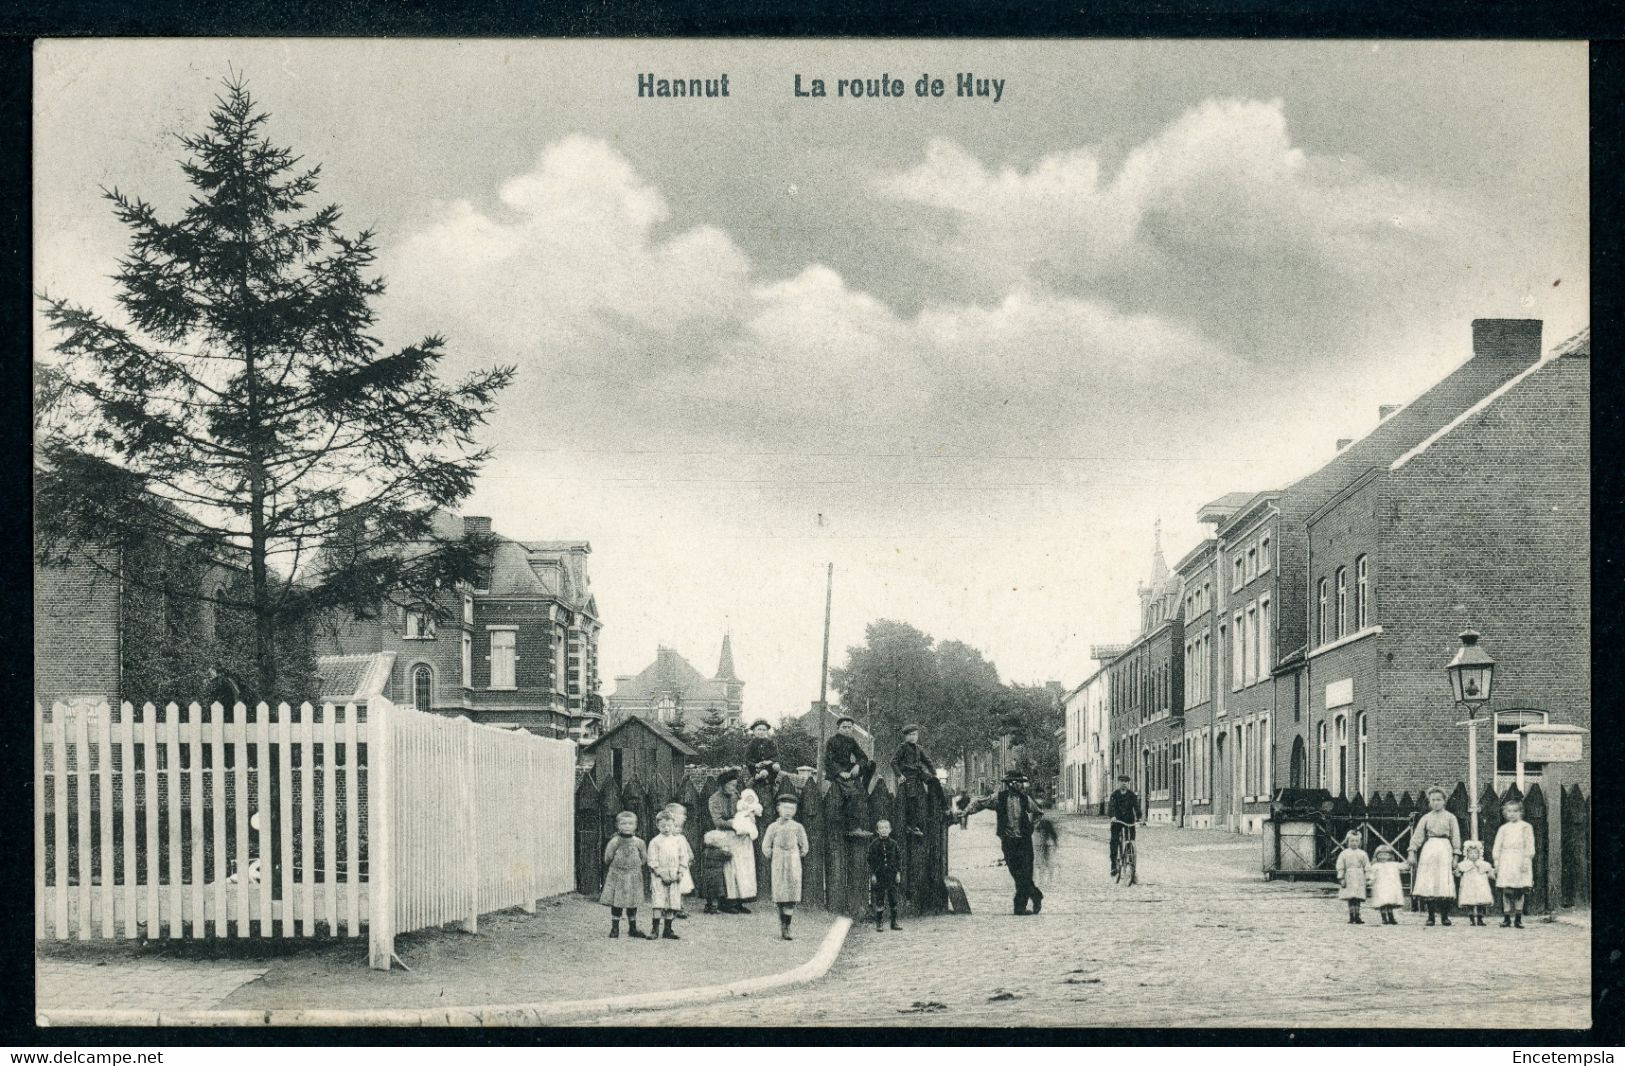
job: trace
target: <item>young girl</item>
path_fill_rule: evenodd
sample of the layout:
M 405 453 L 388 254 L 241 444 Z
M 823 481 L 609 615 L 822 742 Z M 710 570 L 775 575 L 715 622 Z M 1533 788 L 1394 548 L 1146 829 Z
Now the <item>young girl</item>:
M 679 833 L 675 820 L 664 811 L 657 820 L 659 834 L 649 846 L 648 857 L 651 874 L 651 906 L 654 910 L 653 929 L 651 939 L 681 939 L 673 930 L 674 915 L 682 908 L 683 884 L 693 857 L 688 841 Z M 665 928 L 662 934 L 661 925 L 664 918 Z
M 620 934 L 620 919 L 624 909 L 628 922 L 628 935 L 633 938 L 648 939 L 637 927 L 636 913 L 643 899 L 643 884 L 642 871 L 647 861 L 647 848 L 643 840 L 636 836 L 637 816 L 633 811 L 622 811 L 616 817 L 617 835 L 611 838 L 605 848 L 604 861 L 607 867 L 600 902 L 611 908 L 612 916 L 610 938 L 618 938 Z
M 1405 903 L 1401 875 L 1405 865 L 1393 848 L 1387 845 L 1378 847 L 1370 873 L 1371 895 L 1370 904 L 1379 911 L 1383 924 L 1398 925 L 1394 911 Z
M 1449 911 L 1457 896 L 1453 868 L 1461 853 L 1461 839 L 1459 823 L 1454 815 L 1445 810 L 1446 795 L 1437 787 L 1427 790 L 1430 810 L 1421 816 L 1412 832 L 1409 856 L 1414 872 L 1412 895 L 1425 903 L 1428 911 L 1427 926 L 1433 926 L 1437 922 L 1445 926 L 1451 925 Z
M 686 838 L 685 833 L 687 810 L 682 803 L 675 801 L 666 805 L 661 811 L 674 821 L 677 834 Z M 687 896 L 695 891 L 696 884 L 692 876 L 691 867 L 693 859 L 692 848 L 689 848 L 690 864 L 684 866 L 681 884 L 681 894 Z M 689 917 L 679 900 L 679 908 L 667 919 L 673 918 L 685 920 Z
M 740 792 L 732 822 L 734 832 L 753 841 L 757 839 L 759 833 L 756 819 L 765 811 L 754 789 L 746 788 Z
M 1460 877 L 1457 904 L 1467 911 L 1470 925 L 1484 926 L 1483 909 L 1494 902 L 1489 880 L 1495 876 L 1494 867 L 1482 858 L 1482 844 L 1476 840 L 1465 843 L 1464 858 L 1455 868 Z
M 1521 929 L 1525 897 L 1533 885 L 1532 865 L 1535 852 L 1535 841 L 1532 826 L 1523 819 L 1522 802 L 1510 801 L 1502 807 L 1504 823 L 1499 827 L 1492 848 L 1492 856 L 1503 907 L 1503 927 L 1514 926 Z
M 702 868 L 702 894 L 707 901 L 703 913 L 714 914 L 719 912 L 719 903 L 727 900 L 726 871 L 732 856 L 732 842 L 736 836 L 730 829 L 714 829 L 705 833 L 703 839 L 705 858 Z
M 790 930 L 795 906 L 802 898 L 802 859 L 810 850 L 809 841 L 804 827 L 794 819 L 799 802 L 794 795 L 786 794 L 778 797 L 777 807 L 778 819 L 769 825 L 762 838 L 762 846 L 770 861 L 772 899 L 778 905 L 782 940 L 793 940 Z
M 1346 834 L 1343 850 L 1338 855 L 1336 871 L 1340 885 L 1339 898 L 1348 901 L 1348 924 L 1364 924 L 1360 914 L 1361 904 L 1366 898 L 1370 867 L 1369 857 L 1361 846 L 1362 840 L 1359 831 L 1351 831 Z

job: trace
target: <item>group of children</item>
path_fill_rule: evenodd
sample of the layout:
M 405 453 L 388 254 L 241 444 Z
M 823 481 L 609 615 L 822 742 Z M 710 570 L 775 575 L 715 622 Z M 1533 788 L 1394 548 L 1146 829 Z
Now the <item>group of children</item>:
M 1377 909 L 1384 925 L 1399 925 L 1394 912 L 1405 904 L 1401 873 L 1409 866 L 1417 869 L 1412 895 L 1427 906 L 1427 925 L 1451 925 L 1450 910 L 1452 902 L 1467 913 L 1469 924 L 1483 927 L 1485 911 L 1494 904 L 1493 880 L 1500 889 L 1504 927 L 1522 928 L 1525 898 L 1533 885 L 1532 867 L 1534 844 L 1532 827 L 1522 819 L 1522 804 L 1511 800 L 1503 806 L 1504 821 L 1497 832 L 1492 849 L 1493 862 L 1485 860 L 1482 843 L 1473 839 L 1459 849 L 1460 861 L 1451 862 L 1458 852 L 1449 846 L 1453 835 L 1459 833 L 1454 817 L 1443 812 L 1443 792 L 1430 791 L 1430 816 L 1444 814 L 1438 830 L 1414 831 L 1410 861 L 1401 859 L 1396 850 L 1387 844 L 1377 848 L 1374 860 L 1363 850 L 1359 831 L 1348 832 L 1335 869 L 1340 886 L 1339 897 L 1347 902 L 1349 924 L 1365 924 L 1359 912 L 1367 901 Z
M 656 818 L 658 834 L 648 845 L 637 835 L 639 817 L 632 811 L 621 811 L 616 818 L 617 833 L 605 847 L 606 872 L 600 902 L 611 909 L 610 938 L 619 938 L 623 913 L 627 920 L 630 938 L 679 940 L 674 928 L 675 920 L 688 918 L 683 909 L 683 896 L 696 888 L 690 871 L 695 857 L 684 833 L 686 808 L 674 802 L 664 807 Z M 773 900 L 778 906 L 782 939 L 792 940 L 791 925 L 795 907 L 801 898 L 801 861 L 810 849 L 805 829 L 795 819 L 799 800 L 792 794 L 778 796 L 778 817 L 761 835 L 762 850 L 769 858 Z M 653 932 L 647 935 L 637 928 L 637 911 L 643 900 L 643 867 L 650 870 L 650 907 L 654 911 Z M 763 810 L 752 791 L 746 790 L 740 798 L 750 797 L 750 804 L 740 803 L 742 814 L 755 807 L 746 817 L 749 837 L 757 837 L 754 815 Z M 720 860 L 707 865 L 717 870 L 730 855 L 724 850 Z M 713 846 L 707 833 L 707 847 Z

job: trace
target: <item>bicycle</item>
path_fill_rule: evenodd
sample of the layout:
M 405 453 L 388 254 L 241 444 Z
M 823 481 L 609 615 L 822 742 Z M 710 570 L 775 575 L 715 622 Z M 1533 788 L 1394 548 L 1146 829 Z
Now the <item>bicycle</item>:
M 1137 855 L 1134 837 L 1131 833 L 1124 833 L 1119 843 L 1116 867 L 1117 871 L 1116 881 L 1120 884 L 1126 883 L 1132 886 L 1137 884 Z M 1135 823 L 1112 819 L 1110 824 L 1121 825 L 1132 831 L 1135 827 Z

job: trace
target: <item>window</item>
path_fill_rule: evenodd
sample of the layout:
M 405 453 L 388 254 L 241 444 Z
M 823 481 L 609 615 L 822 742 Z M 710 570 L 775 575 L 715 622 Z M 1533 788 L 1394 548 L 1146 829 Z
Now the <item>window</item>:
M 465 631 L 461 636 L 461 685 L 465 688 L 472 687 L 472 657 L 473 639 L 472 634 Z
M 1259 666 L 1261 678 L 1268 676 L 1273 666 L 1273 636 L 1270 597 L 1261 597 L 1259 604 Z
M 221 584 L 216 584 L 206 609 L 203 613 L 205 634 L 207 640 L 221 640 L 221 632 L 220 623 L 222 615 L 225 596 L 225 587 Z
M 1243 760 L 1243 796 L 1254 796 L 1256 753 L 1253 722 L 1249 722 L 1244 725 L 1242 746 Z
M 561 627 L 555 626 L 553 633 L 553 644 L 552 648 L 553 662 L 553 687 L 555 692 L 563 693 L 567 691 L 566 672 L 566 645 L 565 630 Z
M 1233 560 L 1233 591 L 1237 591 L 1245 584 L 1244 573 L 1244 559 L 1239 552 Z
M 1243 684 L 1244 670 L 1244 617 L 1242 612 L 1237 611 L 1233 619 L 1234 626 L 1231 643 L 1232 649 L 1232 690 L 1239 691 Z
M 1335 761 L 1333 777 L 1334 784 L 1329 786 L 1334 795 L 1343 795 L 1346 791 L 1346 772 L 1348 748 L 1348 732 L 1346 715 L 1339 714 L 1334 720 L 1335 748 L 1333 754 Z
M 489 687 L 493 689 L 515 689 L 516 633 L 515 629 L 494 629 L 490 631 L 491 643 L 491 675 Z
M 674 697 L 667 695 L 660 698 L 657 702 L 655 707 L 657 719 L 662 722 L 670 722 L 675 720 L 676 714 L 676 702 Z
M 1330 789 L 1329 772 L 1328 728 L 1327 723 L 1323 722 L 1318 725 L 1317 733 L 1318 739 L 1318 779 L 1320 787 Z
M 1369 791 L 1368 741 L 1368 720 L 1366 712 L 1361 712 L 1357 717 L 1357 725 L 1358 791 L 1363 796 L 1368 795 Z
M 463 621 L 466 625 L 474 623 L 474 600 L 472 595 L 464 594 L 462 598 Z
M 421 711 L 429 711 L 432 706 L 432 670 L 426 665 L 420 664 L 413 669 L 412 676 L 412 692 L 414 706 Z
M 1347 567 L 1339 567 L 1336 572 L 1336 636 L 1340 638 L 1349 632 L 1347 625 L 1348 620 L 1347 571 Z
M 1369 626 L 1369 587 L 1368 558 L 1364 554 L 1356 559 L 1356 628 L 1361 631 Z
M 1211 602 L 1211 582 L 1204 581 L 1201 592 L 1201 601 L 1203 611 L 1209 609 Z
M 1258 570 L 1260 574 L 1267 572 L 1272 568 L 1272 541 L 1270 532 L 1265 532 L 1260 536 Z
M 1519 764 L 1519 741 L 1517 730 L 1526 725 L 1547 723 L 1547 712 L 1532 710 L 1512 710 L 1496 713 L 1494 717 L 1495 733 L 1495 788 L 1498 793 L 1517 783 Z M 1526 763 L 1522 765 L 1524 782 L 1521 787 L 1525 792 L 1532 781 L 1537 781 L 1543 776 L 1543 764 Z
M 1275 755 L 1270 719 L 1267 715 L 1260 720 L 1259 733 L 1261 752 L 1260 793 L 1267 797 L 1272 794 L 1273 782 L 1273 762 Z
M 405 611 L 405 639 L 419 639 L 432 640 L 435 636 L 435 622 L 433 609 L 427 605 L 415 605 Z
M 1328 638 L 1328 579 L 1322 578 L 1318 584 L 1318 608 L 1317 645 L 1326 645 Z
M 1245 656 L 1246 684 L 1254 684 L 1259 679 L 1259 667 L 1258 652 L 1259 644 L 1258 611 L 1256 603 L 1247 606 L 1247 627 L 1245 637 Z
M 1245 579 L 1252 580 L 1258 573 L 1257 543 L 1250 543 L 1246 549 L 1245 560 Z

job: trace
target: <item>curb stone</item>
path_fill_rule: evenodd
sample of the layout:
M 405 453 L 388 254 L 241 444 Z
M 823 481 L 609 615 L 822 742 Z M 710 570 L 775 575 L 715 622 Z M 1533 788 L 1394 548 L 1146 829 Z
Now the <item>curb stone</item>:
M 837 958 L 852 924 L 850 917 L 837 916 L 812 959 L 790 970 L 718 985 L 553 1003 L 509 1004 L 481 1007 L 451 1007 L 388 1009 L 150 1010 L 112 1009 L 36 1012 L 37 1026 L 261 1027 L 275 1026 L 538 1026 L 625 1010 L 648 1010 L 713 1002 L 809 983 L 824 976 Z

